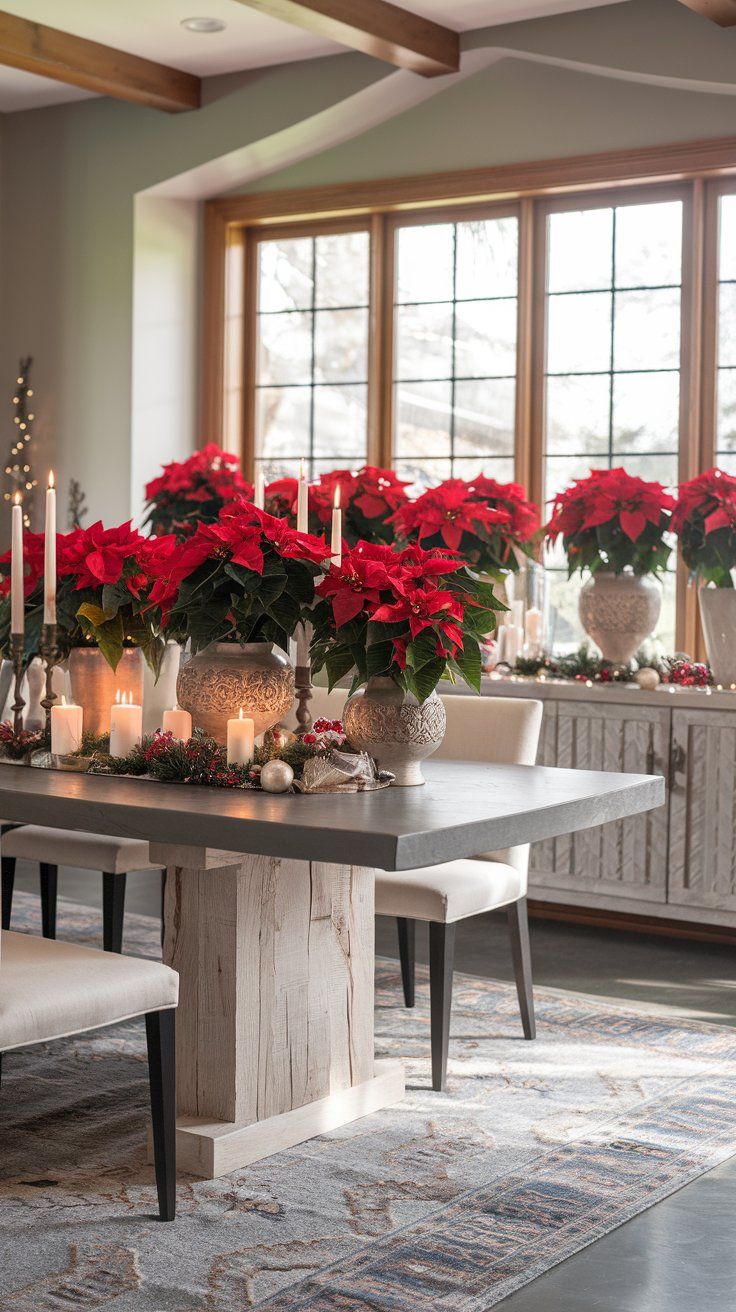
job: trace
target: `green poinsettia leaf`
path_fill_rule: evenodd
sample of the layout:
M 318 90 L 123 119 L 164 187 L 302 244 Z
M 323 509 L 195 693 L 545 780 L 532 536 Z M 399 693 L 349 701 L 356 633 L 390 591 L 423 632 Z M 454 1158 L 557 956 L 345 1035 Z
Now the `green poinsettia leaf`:
M 89 626 L 93 629 L 99 628 L 101 626 L 112 617 L 100 606 L 90 602 L 86 602 L 80 605 L 76 613 L 76 618 L 81 621 L 87 621 Z
M 351 654 L 343 649 L 328 653 L 325 662 L 328 681 L 328 690 L 330 691 L 355 668 Z
M 419 670 L 406 668 L 405 675 L 407 685 L 420 702 L 426 700 L 436 688 L 446 668 L 446 662 L 444 658 L 436 658 L 435 660 L 424 664 Z

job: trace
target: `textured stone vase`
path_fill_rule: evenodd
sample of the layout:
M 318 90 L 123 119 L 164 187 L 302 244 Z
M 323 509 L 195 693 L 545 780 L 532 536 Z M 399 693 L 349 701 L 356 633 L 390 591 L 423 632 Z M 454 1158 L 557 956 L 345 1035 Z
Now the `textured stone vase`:
M 658 621 L 661 609 L 662 593 L 661 586 L 655 578 L 625 573 L 619 575 L 598 572 L 583 584 L 579 600 L 579 614 L 584 629 L 600 649 L 604 659 L 616 664 L 628 662 L 645 639 L 651 635 Z
M 445 707 L 436 692 L 421 703 L 411 694 L 400 688 L 389 677 L 372 677 L 364 688 L 348 699 L 343 715 L 344 727 L 349 741 L 356 749 L 368 752 L 381 767 L 395 774 L 395 783 L 402 786 L 419 785 L 425 783 L 420 763 L 436 751 L 444 739 L 446 728 Z
M 699 591 L 699 606 L 708 659 L 716 682 L 728 687 L 736 682 L 736 590 L 731 588 L 701 587 Z
M 69 675 L 71 694 L 74 703 L 83 707 L 83 730 L 99 736 L 108 734 L 110 727 L 110 710 L 118 691 L 132 694 L 133 703 L 143 705 L 144 659 L 139 648 L 125 648 L 116 671 L 113 671 L 98 648 L 91 646 L 71 649 L 69 660 Z
M 294 673 L 286 654 L 273 643 L 257 642 L 243 645 L 236 643 L 213 643 L 186 662 L 179 671 L 177 682 L 177 697 L 180 706 L 191 713 L 194 728 L 200 728 L 221 744 L 226 744 L 227 720 L 238 716 L 241 706 L 245 715 L 253 719 L 256 736 L 272 727 L 291 710 L 294 699 Z

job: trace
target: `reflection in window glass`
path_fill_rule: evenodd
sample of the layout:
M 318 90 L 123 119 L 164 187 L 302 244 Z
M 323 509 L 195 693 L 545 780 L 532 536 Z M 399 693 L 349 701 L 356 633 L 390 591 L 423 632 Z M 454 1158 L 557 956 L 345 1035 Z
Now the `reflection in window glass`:
M 471 478 L 483 471 L 505 482 L 513 478 L 516 369 L 518 235 L 515 217 L 403 226 L 396 235 L 396 303 L 394 309 L 394 465 L 401 477 L 408 479 L 416 492 L 451 476 Z
M 548 226 L 548 267 L 546 297 L 545 452 L 544 484 L 546 502 L 576 478 L 584 477 L 591 469 L 623 465 L 632 474 L 673 486 L 677 482 L 682 238 L 682 202 L 673 201 L 603 207 L 549 215 Z M 562 649 L 575 647 L 583 637 L 577 614 L 579 579 L 567 580 L 563 553 L 559 545 L 549 557 L 554 644 Z M 674 649 L 675 617 L 674 572 L 666 577 L 662 615 L 656 635 L 669 651 Z M 736 295 L 731 331 L 736 365 Z M 736 460 L 736 408 L 731 422 Z M 736 267 L 732 289 L 736 294 Z
M 719 249 L 717 399 L 716 464 L 736 475 L 736 194 L 721 197 L 719 220 L 720 232 Z
M 369 305 L 369 237 L 366 231 L 263 241 L 259 243 L 258 270 L 255 458 L 268 478 L 297 473 L 301 457 L 305 459 L 310 476 L 337 466 L 360 466 L 366 460 Z

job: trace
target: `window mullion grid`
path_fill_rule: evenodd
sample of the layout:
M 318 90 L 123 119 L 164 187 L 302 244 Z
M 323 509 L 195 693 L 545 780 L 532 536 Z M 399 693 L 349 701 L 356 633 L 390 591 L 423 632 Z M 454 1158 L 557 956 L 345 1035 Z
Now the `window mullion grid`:
M 316 306 L 317 284 L 316 238 L 312 237 L 312 291 L 311 295 L 310 376 L 309 433 L 308 479 L 312 479 L 314 475 L 314 438 L 315 416 L 315 388 L 316 366 Z
M 611 249 L 611 302 L 610 325 L 609 378 L 608 448 L 608 459 L 609 467 L 613 466 L 614 397 L 615 338 L 616 286 L 616 242 L 617 210 L 615 205 L 612 209 Z
M 457 305 L 457 224 L 453 224 L 453 258 L 452 291 L 451 338 L 451 369 L 450 392 L 450 473 L 454 477 L 455 447 L 455 409 L 456 387 L 456 353 Z

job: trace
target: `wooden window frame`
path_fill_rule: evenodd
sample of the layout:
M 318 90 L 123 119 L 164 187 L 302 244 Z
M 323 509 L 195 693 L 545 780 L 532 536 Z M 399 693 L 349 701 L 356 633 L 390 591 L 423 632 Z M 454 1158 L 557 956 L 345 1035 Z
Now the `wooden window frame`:
M 685 479 L 712 465 L 715 451 L 718 264 L 718 208 L 721 195 L 736 193 L 736 137 L 463 171 L 221 198 L 205 204 L 203 314 L 200 391 L 202 440 L 218 440 L 241 455 L 246 474 L 253 464 L 257 276 L 257 243 L 270 236 L 368 230 L 371 238 L 367 453 L 369 462 L 388 466 L 392 461 L 394 236 L 398 226 L 517 213 L 519 222 L 519 256 L 515 475 L 538 503 L 543 495 L 546 220 L 553 208 L 594 207 L 636 198 L 675 195 L 684 200 L 679 478 Z M 702 652 L 695 595 L 680 565 L 677 583 L 677 647 Z

